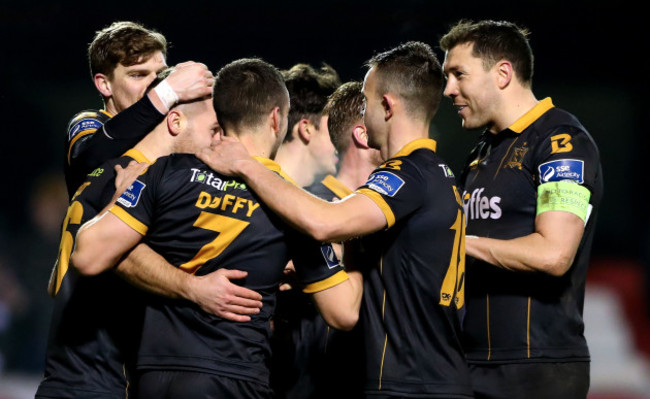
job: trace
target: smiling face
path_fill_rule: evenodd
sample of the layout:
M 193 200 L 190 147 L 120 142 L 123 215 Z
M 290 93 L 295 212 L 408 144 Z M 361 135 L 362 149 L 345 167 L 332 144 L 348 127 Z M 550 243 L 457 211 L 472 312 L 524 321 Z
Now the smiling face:
M 459 115 L 462 119 L 462 126 L 466 129 L 476 129 L 486 127 L 490 128 L 497 121 L 500 99 L 494 68 L 486 71 L 483 65 L 482 59 L 472 55 L 473 43 L 462 43 L 450 49 L 446 54 L 443 67 L 447 80 L 444 95 L 450 98 L 457 109 Z
M 106 110 L 110 113 L 114 115 L 129 107 L 143 97 L 147 88 L 156 77 L 158 73 L 166 67 L 166 63 L 162 52 L 158 51 L 148 58 L 139 63 L 128 66 L 118 64 L 110 75 L 106 77 L 108 87 L 110 88 L 110 96 L 106 101 Z

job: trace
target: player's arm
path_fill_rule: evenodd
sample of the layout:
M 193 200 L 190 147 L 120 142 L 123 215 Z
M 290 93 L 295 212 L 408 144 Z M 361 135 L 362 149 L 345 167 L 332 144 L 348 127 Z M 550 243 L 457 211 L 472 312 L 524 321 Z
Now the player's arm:
M 355 326 L 359 318 L 360 307 L 363 294 L 363 281 L 362 274 L 358 271 L 346 271 L 348 279 L 334 286 L 318 292 L 313 293 L 312 297 L 325 321 L 332 327 L 340 330 L 349 331 Z
M 83 275 L 97 275 L 113 267 L 129 251 L 139 243 L 143 235 L 132 228 L 111 212 L 105 211 L 82 225 L 77 234 L 74 251 L 71 256 L 71 265 Z
M 339 242 L 350 238 L 375 232 L 387 226 L 387 220 L 385 214 L 375 202 L 365 195 L 353 194 L 340 201 L 332 203 L 323 200 L 289 183 L 249 156 L 242 144 L 231 138 L 224 137 L 222 141 L 212 148 L 204 150 L 197 156 L 216 171 L 229 175 L 241 176 L 263 201 L 268 206 L 296 228 L 321 242 Z
M 211 94 L 214 79 L 211 73 L 203 63 L 187 62 L 178 65 L 170 75 L 139 100 L 110 119 L 93 134 L 84 139 L 76 141 L 70 143 L 69 156 L 68 161 L 71 166 L 89 172 L 94 168 L 105 161 L 119 156 L 134 146 L 157 125 L 163 120 L 169 109 L 177 102 L 184 102 L 203 97 Z
M 247 272 L 236 270 L 220 269 L 215 272 L 202 276 L 193 275 L 173 266 L 146 244 L 140 243 L 115 268 L 116 273 L 133 285 L 143 290 L 174 299 L 180 298 L 192 301 L 197 304 L 205 311 L 232 321 L 250 321 L 250 314 L 257 314 L 262 306 L 262 296 L 255 291 L 233 284 L 230 280 L 243 278 L 247 277 Z
M 503 240 L 481 237 L 467 236 L 465 243 L 466 254 L 496 266 L 515 271 L 535 271 L 547 273 L 554 276 L 561 276 L 566 273 L 572 264 L 581 240 L 584 229 L 584 221 L 579 217 L 571 213 L 562 211 L 548 211 L 537 216 L 535 222 L 535 232 L 529 235 L 509 240 Z

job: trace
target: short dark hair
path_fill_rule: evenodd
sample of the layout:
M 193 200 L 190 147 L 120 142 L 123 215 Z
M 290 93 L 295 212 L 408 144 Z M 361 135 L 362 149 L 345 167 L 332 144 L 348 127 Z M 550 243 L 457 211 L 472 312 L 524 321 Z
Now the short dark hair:
M 275 107 L 279 107 L 286 112 L 288 108 L 289 96 L 282 75 L 276 67 L 258 58 L 246 58 L 231 62 L 222 68 L 216 75 L 213 93 L 213 102 L 219 123 L 226 132 L 230 128 L 252 127 L 256 126 L 261 122 L 263 117 Z
M 377 79 L 377 88 L 379 96 L 392 92 L 405 100 L 406 110 L 413 116 L 423 118 L 427 121 L 431 121 L 437 110 L 441 101 L 444 87 L 444 77 L 440 63 L 429 45 L 421 42 L 410 41 L 402 44 L 392 49 L 373 56 L 366 64 L 369 68 L 374 68 Z
M 300 63 L 287 70 L 282 72 L 288 89 L 291 103 L 288 120 L 288 126 L 289 132 L 285 137 L 285 143 L 293 140 L 290 132 L 294 125 L 304 118 L 308 119 L 318 128 L 320 128 L 320 118 L 327 101 L 328 96 L 332 94 L 341 83 L 338 73 L 332 67 L 324 63 L 318 70 L 308 64 Z
M 363 117 L 364 97 L 362 91 L 362 83 L 358 81 L 351 81 L 345 83 L 337 88 L 335 92 L 330 96 L 328 102 L 324 108 L 323 113 L 329 116 L 328 121 L 328 127 L 330 138 L 340 157 L 348 148 L 351 129 L 355 124 L 363 121 Z
M 163 35 L 153 30 L 147 29 L 138 23 L 127 21 L 118 21 L 97 32 L 93 40 L 88 47 L 88 54 L 91 76 L 100 73 L 111 76 L 118 64 L 129 66 L 137 64 L 157 51 L 161 51 L 165 58 L 167 53 L 167 41 Z
M 489 70 L 499 61 L 504 59 L 511 62 L 518 80 L 526 86 L 530 87 L 532 83 L 534 59 L 533 53 L 528 40 L 529 31 L 510 22 L 504 21 L 483 20 L 475 23 L 468 20 L 461 20 L 448 31 L 440 40 L 440 46 L 443 51 L 448 51 L 461 44 L 473 43 L 472 55 L 482 59 L 484 69 Z

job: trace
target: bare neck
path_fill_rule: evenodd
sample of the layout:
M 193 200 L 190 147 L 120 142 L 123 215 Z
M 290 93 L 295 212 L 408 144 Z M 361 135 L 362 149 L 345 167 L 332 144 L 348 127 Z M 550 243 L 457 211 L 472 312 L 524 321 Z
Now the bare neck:
M 392 123 L 389 129 L 386 145 L 380 150 L 382 159 L 386 160 L 392 157 L 405 146 L 409 143 L 415 140 L 425 138 L 429 138 L 429 124 L 423 121 L 411 119 L 404 115 L 400 119 L 396 118 Z
M 495 122 L 489 130 L 491 133 L 496 134 L 509 127 L 539 103 L 531 90 L 522 86 L 512 87 L 510 91 L 504 93 L 501 99 L 501 103 L 499 107 Z
M 315 179 L 315 175 L 313 161 L 309 155 L 306 146 L 297 138 L 292 139 L 294 140 L 282 144 L 279 149 L 276 156 L 276 162 L 281 165 L 283 171 L 295 181 L 298 186 L 303 187 L 311 185 Z
M 170 155 L 173 151 L 173 142 L 164 125 L 164 124 L 156 128 L 135 145 L 134 148 L 142 153 L 149 161 L 153 162 L 160 157 Z
M 340 163 L 339 171 L 336 178 L 347 187 L 352 190 L 356 189 L 365 183 L 372 172 L 378 165 L 373 162 L 367 153 L 368 151 L 353 149 L 351 148 L 344 154 Z

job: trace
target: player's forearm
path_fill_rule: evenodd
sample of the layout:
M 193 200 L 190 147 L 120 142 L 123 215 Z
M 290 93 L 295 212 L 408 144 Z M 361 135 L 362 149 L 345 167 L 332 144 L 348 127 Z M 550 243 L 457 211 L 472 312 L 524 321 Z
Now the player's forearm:
M 170 264 L 160 255 L 144 244 L 139 244 L 118 264 L 115 270 L 118 275 L 133 285 L 140 289 L 156 294 L 175 299 L 179 298 L 190 299 L 189 294 L 190 279 L 194 277 Z
M 334 209 L 336 205 L 323 200 L 288 182 L 278 176 L 260 163 L 252 159 L 245 161 L 240 161 L 238 166 L 239 174 L 261 199 L 268 206 L 294 227 L 321 242 L 329 242 L 340 241 L 345 237 L 341 237 L 336 227 L 344 224 L 345 220 L 340 218 L 341 214 Z
M 352 329 L 358 321 L 361 302 L 363 294 L 363 281 L 362 274 L 357 271 L 349 271 L 347 280 L 335 286 L 313 294 L 314 300 L 322 316 L 329 325 L 334 328 L 347 331 Z
M 511 271 L 532 272 L 541 272 L 556 276 L 561 276 L 567 271 L 573 260 L 573 256 L 567 251 L 561 251 L 552 243 L 537 232 L 527 236 L 509 240 L 502 240 L 482 237 L 478 238 L 467 237 L 465 246 L 466 254 L 491 264 Z

